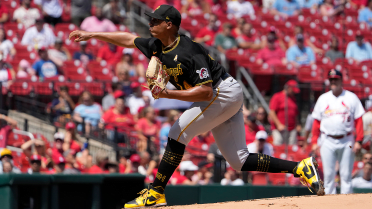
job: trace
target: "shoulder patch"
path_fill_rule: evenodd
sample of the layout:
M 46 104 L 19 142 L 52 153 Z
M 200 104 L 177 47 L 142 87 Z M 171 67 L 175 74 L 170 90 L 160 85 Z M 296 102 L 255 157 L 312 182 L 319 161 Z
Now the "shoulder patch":
M 207 68 L 201 68 L 200 70 L 196 70 L 196 71 L 199 75 L 200 79 L 208 78 L 209 76 L 209 74 Z

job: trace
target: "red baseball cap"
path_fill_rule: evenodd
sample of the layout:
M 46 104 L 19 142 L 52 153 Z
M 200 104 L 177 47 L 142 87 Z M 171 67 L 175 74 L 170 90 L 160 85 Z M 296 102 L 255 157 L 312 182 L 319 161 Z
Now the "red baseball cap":
M 30 161 L 41 161 L 41 156 L 36 154 L 34 154 L 30 157 Z
M 59 155 L 60 156 L 57 155 L 53 157 L 53 161 L 56 165 L 64 163 L 66 163 L 65 158 L 63 156 Z
M 74 129 L 76 128 L 76 126 L 74 122 L 68 122 L 65 126 L 66 131 L 67 130 Z
M 276 30 L 275 26 L 271 26 L 268 28 L 268 32 L 272 32 L 276 33 Z
M 132 82 L 130 86 L 132 89 L 139 87 L 140 87 L 140 83 L 138 82 Z
M 359 30 L 358 29 L 355 33 L 356 36 L 363 36 L 362 32 Z
M 139 155 L 137 154 L 133 154 L 130 158 L 130 160 L 132 163 L 135 162 L 139 163 L 141 159 Z
M 116 99 L 124 96 L 125 95 L 123 91 L 119 90 L 116 90 L 114 93 L 114 98 Z
M 294 93 L 296 93 L 296 94 L 300 92 L 300 89 L 299 89 L 297 81 L 293 80 L 288 80 L 286 84 L 287 86 L 292 88 Z

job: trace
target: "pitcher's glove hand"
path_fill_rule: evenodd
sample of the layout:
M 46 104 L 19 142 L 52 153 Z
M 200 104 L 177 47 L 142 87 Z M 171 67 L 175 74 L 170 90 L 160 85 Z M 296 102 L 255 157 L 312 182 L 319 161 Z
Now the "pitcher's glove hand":
M 161 92 L 166 89 L 166 86 L 170 78 L 166 71 L 162 69 L 162 63 L 159 59 L 158 57 L 152 56 L 147 69 L 146 73 L 147 83 L 150 90 L 154 99 L 158 99 Z

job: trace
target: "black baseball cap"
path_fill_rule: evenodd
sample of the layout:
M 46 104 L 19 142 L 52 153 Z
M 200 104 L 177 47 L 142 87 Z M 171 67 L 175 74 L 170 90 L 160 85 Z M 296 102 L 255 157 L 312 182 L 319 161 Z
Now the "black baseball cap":
M 343 76 L 341 72 L 337 70 L 333 69 L 331 69 L 328 73 L 328 79 L 333 78 L 342 78 Z
M 167 5 L 161 5 L 155 9 L 153 13 L 144 13 L 149 16 L 153 18 L 171 22 L 175 25 L 179 27 L 181 23 L 181 15 L 179 11 L 175 8 L 173 6 Z

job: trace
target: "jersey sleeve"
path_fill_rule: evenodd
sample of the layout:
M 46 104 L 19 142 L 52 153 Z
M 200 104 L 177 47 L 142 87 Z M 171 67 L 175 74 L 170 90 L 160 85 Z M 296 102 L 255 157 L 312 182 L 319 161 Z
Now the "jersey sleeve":
M 321 98 L 320 96 L 317 102 L 312 113 L 312 117 L 315 119 L 320 121 L 321 119 L 321 112 L 320 108 L 321 104 L 320 105 L 321 101 L 320 102 Z
M 210 57 L 207 57 L 203 54 L 197 54 L 192 57 L 191 80 L 192 80 L 194 85 L 197 86 L 203 85 L 204 84 L 213 82 L 213 80 L 211 76 L 211 70 L 209 67 L 207 60 Z
M 134 44 L 148 59 L 151 59 L 152 56 L 157 54 L 157 51 L 155 51 L 155 54 L 153 54 L 154 52 L 151 51 L 152 46 L 151 46 L 154 41 L 153 38 L 143 38 L 137 37 L 136 39 L 135 37 Z
M 355 97 L 354 101 L 355 101 L 354 119 L 358 119 L 358 118 L 362 117 L 365 112 L 365 111 L 359 99 L 356 95 L 354 95 Z

